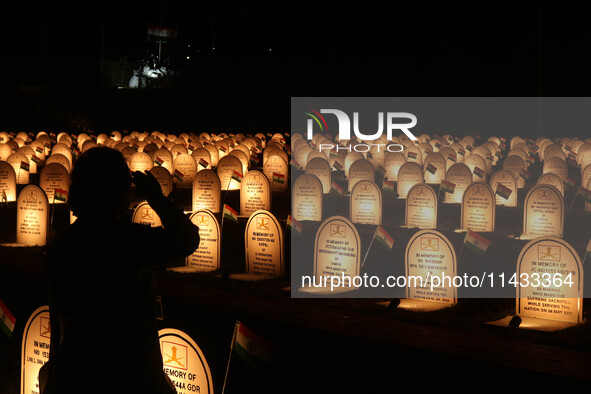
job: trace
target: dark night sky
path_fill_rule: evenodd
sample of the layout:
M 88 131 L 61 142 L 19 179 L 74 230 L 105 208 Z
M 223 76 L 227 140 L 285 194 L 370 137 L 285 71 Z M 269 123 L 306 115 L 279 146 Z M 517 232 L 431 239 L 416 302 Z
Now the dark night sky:
M 538 95 L 538 10 L 540 2 L 529 1 L 515 2 L 410 2 L 384 8 L 384 2 L 337 3 L 335 7 L 316 3 L 232 2 L 185 2 L 174 0 L 136 2 L 105 0 L 101 3 L 32 0 L 3 13 L 8 42 L 5 48 L 4 83 L 78 86 L 91 86 L 100 80 L 101 24 L 104 28 L 104 60 L 138 57 L 145 42 L 147 23 L 158 23 L 179 28 L 179 42 L 191 44 L 192 62 L 188 69 L 210 80 L 214 69 L 218 87 L 231 90 L 260 90 L 302 95 Z M 589 44 L 591 36 L 588 11 L 575 3 L 542 2 L 542 95 L 588 95 L 591 91 Z M 213 44 L 217 49 L 212 57 Z

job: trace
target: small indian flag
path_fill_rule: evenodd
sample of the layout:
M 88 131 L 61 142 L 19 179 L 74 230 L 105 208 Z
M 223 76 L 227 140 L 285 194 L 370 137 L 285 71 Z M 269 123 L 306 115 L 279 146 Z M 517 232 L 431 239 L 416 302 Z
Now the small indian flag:
M 275 183 L 284 184 L 285 182 L 285 175 L 283 174 L 273 172 L 273 182 Z
M 394 240 L 387 232 L 382 226 L 378 226 L 375 231 L 374 236 L 375 237 L 372 237 L 381 243 L 389 250 L 393 249 Z
M 343 194 L 343 190 L 341 186 L 337 183 L 334 181 L 332 181 L 331 186 L 331 190 L 334 190 L 337 194 L 341 195 Z
M 57 187 L 54 191 L 54 200 L 63 201 L 61 202 L 66 202 L 67 200 L 68 191 L 61 189 L 57 189 Z
M 224 204 L 223 213 L 223 217 L 227 219 L 231 220 L 237 223 L 237 215 L 236 211 L 226 204 Z
M 156 156 L 154 160 L 157 165 L 162 166 L 164 162 L 164 160 L 157 156 Z
M 24 161 L 21 161 L 20 168 L 28 172 L 30 169 L 29 163 Z
M 243 360 L 254 367 L 260 367 L 269 362 L 273 351 L 273 347 L 272 344 L 249 329 L 245 325 L 238 321 L 236 321 L 234 333 L 233 347 Z
M 472 230 L 468 230 L 465 238 L 464 243 L 469 249 L 478 254 L 483 255 L 486 251 L 491 242 L 485 238 L 481 236 Z
M 571 188 L 576 186 L 576 181 L 573 179 L 569 177 L 566 177 L 564 181 L 564 182 L 568 187 L 572 187 Z
M 437 171 L 437 167 L 433 165 L 430 163 L 428 163 L 426 167 L 426 171 L 430 172 L 431 174 L 435 174 Z
M 219 150 L 223 152 L 224 153 L 226 153 L 226 149 L 222 144 L 219 148 Z
M 448 160 L 450 160 L 455 163 L 456 161 L 457 163 L 457 155 L 455 152 L 448 155 Z
M 535 158 L 533 156 L 529 155 L 526 158 L 526 162 L 530 164 L 533 164 L 535 162 Z
M 343 168 L 342 164 L 337 160 L 335 160 L 333 164 L 333 168 L 334 168 L 338 171 L 342 170 Z
M 184 174 L 177 169 L 176 168 L 173 174 L 174 178 L 175 178 L 180 182 L 184 181 L 183 180 Z
M 40 158 L 35 155 L 32 155 L 31 160 L 37 164 L 39 164 L 40 160 Z
M 466 152 L 465 149 L 459 149 L 458 153 L 463 156 L 464 156 Z
M 437 143 L 436 141 L 435 146 L 437 149 L 441 149 L 442 148 L 442 144 L 438 142 Z
M 303 227 L 301 223 L 295 219 L 290 215 L 288 215 L 287 222 L 287 227 L 299 235 L 301 235 Z
M 205 159 L 201 158 L 200 159 L 198 164 L 202 166 L 203 168 L 207 168 L 207 167 L 209 164 Z
M 394 192 L 394 182 L 384 179 L 383 182 L 383 190 L 386 191 Z
M 484 171 L 477 166 L 476 165 L 473 171 L 474 174 L 481 178 L 484 178 Z
M 445 180 L 441 180 L 441 190 L 448 193 L 453 194 L 455 190 L 455 184 L 451 182 Z
M 366 154 L 366 158 L 369 159 L 373 159 L 373 157 L 372 153 L 368 151 Z
M 417 153 L 415 152 L 409 151 L 408 154 L 408 158 L 412 159 L 416 159 L 417 157 Z
M 334 150 L 330 150 L 329 153 L 329 157 L 337 157 L 338 155 L 338 153 Z
M 472 145 L 467 145 L 465 149 L 471 152 L 474 148 L 473 147 Z
M 260 164 L 260 160 L 257 156 L 253 155 L 250 159 L 251 164 L 256 165 Z
M 591 191 L 581 186 L 578 190 L 577 192 L 577 196 L 578 195 L 584 199 L 587 203 L 591 203 Z
M 234 170 L 233 169 L 232 175 L 232 179 L 237 181 L 237 182 L 241 183 L 243 176 L 242 174 Z
M 11 313 L 2 301 L 0 299 L 0 326 L 5 333 L 10 337 L 14 329 L 16 319 Z
M 521 177 L 527 180 L 531 175 L 527 170 L 523 169 L 521 169 L 519 175 Z
M 502 159 L 504 156 L 505 155 L 501 152 L 499 151 L 495 153 L 495 155 L 498 159 Z
M 502 198 L 507 199 L 509 198 L 513 190 L 506 186 L 501 183 L 497 183 L 496 193 L 495 191 L 495 193 L 502 197 Z
M 505 142 L 501 142 L 501 144 L 499 145 L 502 150 L 504 150 L 506 148 L 506 144 Z
M 4 189 L 2 189 L 1 192 L 1 196 L 2 202 L 7 202 L 7 195 Z
M 42 147 L 40 146 L 36 146 L 36 149 L 35 149 L 37 153 L 43 153 L 44 151 Z

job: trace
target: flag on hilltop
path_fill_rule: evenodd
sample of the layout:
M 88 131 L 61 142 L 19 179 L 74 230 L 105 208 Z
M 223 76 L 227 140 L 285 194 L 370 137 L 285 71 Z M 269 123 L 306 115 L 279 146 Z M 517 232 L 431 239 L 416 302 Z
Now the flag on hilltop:
M 292 215 L 288 215 L 287 222 L 287 227 L 293 231 L 291 232 L 295 232 L 299 235 L 301 235 L 303 228 L 302 224 L 291 216 Z
M 10 337 L 14 329 L 15 322 L 15 318 L 8 309 L 0 299 L 0 328 Z
M 377 226 L 377 227 L 374 233 L 373 239 L 375 239 L 381 243 L 389 250 L 393 249 L 394 240 L 387 232 L 382 226 Z
M 272 344 L 249 329 L 245 325 L 238 321 L 236 321 L 232 346 L 244 361 L 254 367 L 260 367 L 269 362 L 271 358 L 273 350 Z
M 464 243 L 469 249 L 478 254 L 483 255 L 486 251 L 491 242 L 470 229 L 468 231 L 465 238 Z
M 513 190 L 501 183 L 497 183 L 497 187 L 495 193 L 496 194 L 507 200 L 510 196 Z
M 237 223 L 238 219 L 237 220 L 237 215 L 236 211 L 226 204 L 224 204 L 223 211 L 223 217 L 227 219 L 231 220 Z
M 581 186 L 577 191 L 577 195 L 583 198 L 587 203 L 591 203 L 591 191 Z
M 442 191 L 452 194 L 454 193 L 456 185 L 453 183 L 442 179 L 440 187 Z

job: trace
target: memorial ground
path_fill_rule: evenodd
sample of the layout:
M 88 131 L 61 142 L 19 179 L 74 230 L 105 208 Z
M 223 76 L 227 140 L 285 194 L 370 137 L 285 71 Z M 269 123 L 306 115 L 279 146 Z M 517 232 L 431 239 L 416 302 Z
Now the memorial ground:
M 238 319 L 274 345 L 272 362 L 262 370 L 253 369 L 233 354 L 226 392 L 284 393 L 353 391 L 362 392 L 422 388 L 430 390 L 469 392 L 518 391 L 573 388 L 591 378 L 588 367 L 591 357 L 591 335 L 588 322 L 563 331 L 548 333 L 488 326 L 485 322 L 496 320 L 515 313 L 515 299 L 461 299 L 456 307 L 429 313 L 414 313 L 386 307 L 377 303 L 385 299 L 291 299 L 288 280 L 273 280 L 261 282 L 245 282 L 228 279 L 226 273 L 243 272 L 245 219 L 223 225 L 222 274 L 186 274 L 164 271 L 157 272 L 158 292 L 162 296 L 163 318 L 161 326 L 181 329 L 193 337 L 203 351 L 211 368 L 216 391 L 221 391 L 234 323 Z M 1 247 L 0 252 L 0 285 L 3 300 L 18 319 L 10 341 L 5 335 L 0 341 L 2 389 L 7 393 L 18 392 L 20 342 L 24 323 L 34 309 L 47 303 L 47 283 L 43 270 L 44 248 Z M 495 233 L 488 233 L 494 245 L 484 257 L 485 261 L 515 269 L 514 259 L 525 242 L 507 236 L 521 233 L 524 192 L 520 192 L 518 208 L 497 207 Z M 392 253 L 374 245 L 367 260 L 376 263 L 390 261 L 402 265 L 402 254 L 408 240 L 416 230 L 399 228 L 404 220 L 404 201 L 386 196 L 384 200 L 384 225 L 396 240 Z M 582 256 L 588 239 L 582 230 L 589 214 L 583 212 L 582 200 L 576 200 L 565 221 L 565 237 Z M 459 250 L 464 235 L 452 232 L 459 224 L 459 206 L 439 203 L 439 228 Z M 2 208 L 1 242 L 13 242 L 16 204 L 10 203 Z M 348 198 L 332 194 L 324 197 L 325 218 L 335 214 L 348 215 Z M 290 211 L 290 193 L 273 194 L 272 210 L 283 226 Z M 55 209 L 53 223 L 56 230 L 68 222 L 67 208 L 58 205 Z M 364 256 L 374 227 L 359 225 L 359 230 Z M 103 311 L 96 319 L 108 330 L 116 330 L 117 322 L 109 320 L 109 311 Z M 177 204 L 190 210 L 190 192 L 175 192 Z M 319 223 L 304 223 L 303 237 L 312 237 Z M 474 260 L 478 256 L 465 250 L 459 262 L 460 273 L 467 260 Z M 541 174 L 541 165 L 537 163 L 529 169 L 534 180 Z M 237 207 L 238 192 L 229 192 L 228 203 Z M 113 374 L 124 374 L 124 364 L 114 363 Z M 567 189 L 565 201 L 568 206 L 574 197 L 574 190 Z M 89 358 L 92 353 L 92 340 L 89 340 Z M 289 260 L 290 251 L 287 245 L 285 257 Z M 293 167 L 291 176 L 298 176 Z

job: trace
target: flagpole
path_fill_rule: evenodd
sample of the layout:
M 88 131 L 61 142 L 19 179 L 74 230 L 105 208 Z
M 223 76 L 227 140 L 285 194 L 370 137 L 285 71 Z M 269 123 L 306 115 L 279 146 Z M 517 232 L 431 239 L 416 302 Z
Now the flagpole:
M 566 215 L 567 216 L 569 215 L 575 200 L 576 200 L 577 194 L 577 192 L 575 192 L 575 196 L 574 194 L 573 200 L 572 200 Z
M 365 261 L 367 257 L 372 245 L 375 238 L 376 232 L 379 227 L 380 226 L 377 226 L 372 237 L 372 240 L 371 240 L 365 255 L 361 264 L 361 268 L 363 268 L 365 263 Z
M 224 193 L 224 197 L 222 203 L 222 216 L 221 221 L 220 228 L 223 229 L 224 215 L 224 208 L 228 190 L 229 190 L 229 187 L 232 180 L 232 178 L 229 179 L 226 189 Z
M 224 394 L 230 365 L 231 359 L 233 352 L 237 333 L 238 321 L 236 321 L 235 324 L 233 335 L 230 348 L 230 352 L 229 356 L 226 370 L 223 384 L 222 393 L 223 394 Z

